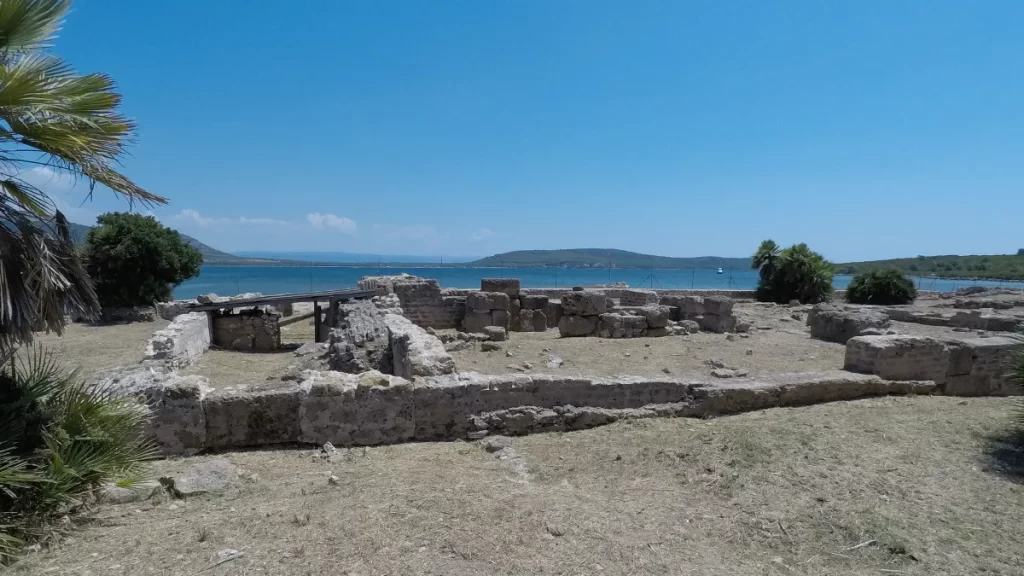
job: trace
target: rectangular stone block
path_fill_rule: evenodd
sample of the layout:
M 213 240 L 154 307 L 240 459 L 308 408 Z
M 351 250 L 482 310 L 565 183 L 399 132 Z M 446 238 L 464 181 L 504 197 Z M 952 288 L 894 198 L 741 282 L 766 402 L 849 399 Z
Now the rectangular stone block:
M 679 298 L 679 304 L 681 307 L 680 320 L 694 319 L 698 316 L 702 316 L 705 312 L 705 310 L 702 298 L 694 296 L 684 296 Z
M 1022 345 L 1022 341 L 1012 337 L 989 337 L 947 341 L 947 347 L 950 351 L 950 361 L 946 381 L 942 387 L 945 394 L 959 396 L 997 396 L 1020 395 L 1024 390 L 1012 380 L 1012 364 L 1017 349 Z
M 533 315 L 535 311 L 531 309 L 526 310 L 522 310 L 519 312 L 519 316 L 515 324 L 520 332 L 533 332 L 534 331 Z
M 213 319 L 213 345 L 230 350 L 265 352 L 276 350 L 280 348 L 280 339 L 279 314 L 266 312 L 259 310 L 247 310 L 236 313 L 216 314 Z
M 498 326 L 503 328 L 507 331 L 509 330 L 510 320 L 509 312 L 505 310 L 493 310 L 491 315 L 492 317 L 491 321 L 493 326 Z
M 561 337 L 571 337 L 588 336 L 594 333 L 597 329 L 599 318 L 598 316 L 586 316 L 564 315 L 559 319 L 558 327 Z
M 305 394 L 297 385 L 291 384 L 280 389 L 256 391 L 248 390 L 215 390 L 204 399 L 203 406 L 206 418 L 206 448 L 213 449 L 265 445 L 297 442 L 299 438 L 298 416 L 300 404 Z
M 547 319 L 547 328 L 557 328 L 560 320 L 563 314 L 563 308 L 560 302 L 556 301 L 549 301 L 545 309 L 545 315 Z
M 501 292 L 510 296 L 518 296 L 521 291 L 519 278 L 485 278 L 481 280 L 481 292 Z
M 574 291 L 565 293 L 561 298 L 561 304 L 565 315 L 584 316 L 597 316 L 606 312 L 607 308 L 606 298 L 603 294 L 583 290 L 585 291 Z
M 950 353 L 945 344 L 935 338 L 897 335 L 895 336 L 859 336 L 847 340 L 844 368 L 850 371 L 877 375 L 886 380 L 929 380 L 941 384 L 945 382 L 947 370 L 950 363 Z
M 509 310 L 510 304 L 510 298 L 507 294 L 499 292 L 477 292 L 469 294 L 466 298 L 466 305 L 468 309 L 484 311 L 487 310 Z
M 411 383 L 395 378 L 390 379 L 389 385 L 375 385 L 374 379 L 362 376 L 325 373 L 325 377 L 316 378 L 310 384 L 308 393 L 301 404 L 298 416 L 301 442 L 319 445 L 328 442 L 338 446 L 355 445 L 373 445 L 403 442 L 413 439 L 415 428 L 415 414 L 413 402 L 413 389 Z
M 735 332 L 736 320 L 734 316 L 721 316 L 707 312 L 705 313 L 699 322 L 702 330 L 717 333 Z
M 487 311 L 469 310 L 464 318 L 463 327 L 466 332 L 477 333 L 483 333 L 485 327 L 492 325 L 492 317 L 491 312 Z
M 657 304 L 659 300 L 657 293 L 652 290 L 643 290 L 625 289 L 620 291 L 619 303 L 623 306 L 642 306 L 650 304 Z
M 548 296 L 538 295 L 520 295 L 521 308 L 529 310 L 543 310 L 547 307 L 549 300 Z
M 521 301 L 519 297 L 510 299 L 509 314 L 509 331 L 521 331 Z
M 732 314 L 734 303 L 732 299 L 724 296 L 706 296 L 703 301 L 703 307 L 706 314 L 708 313 L 723 316 L 728 316 Z
M 548 323 L 547 318 L 545 314 L 542 310 L 533 310 L 533 331 L 538 332 L 542 332 L 546 331 Z

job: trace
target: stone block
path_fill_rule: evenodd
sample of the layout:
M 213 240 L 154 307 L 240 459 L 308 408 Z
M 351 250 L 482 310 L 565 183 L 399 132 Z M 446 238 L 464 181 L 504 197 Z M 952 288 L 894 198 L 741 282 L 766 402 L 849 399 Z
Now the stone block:
M 511 297 L 518 296 L 521 290 L 519 278 L 485 278 L 481 280 L 481 292 L 501 292 Z
M 472 333 L 483 333 L 485 327 L 492 326 L 492 314 L 488 311 L 468 310 L 463 323 L 464 331 Z
M 394 375 L 411 380 L 417 377 L 449 374 L 455 371 L 454 360 L 446 350 L 440 339 L 403 317 L 387 313 L 384 318 L 390 334 Z
M 810 327 L 811 336 L 826 341 L 840 343 L 846 343 L 849 339 L 860 335 L 866 329 L 884 329 L 890 326 L 889 316 L 875 309 L 864 308 L 854 309 L 841 309 L 828 304 L 817 304 L 812 309 L 807 318 L 807 323 Z
M 684 296 L 679 298 L 680 314 L 680 320 L 692 320 L 699 316 L 702 316 L 705 312 L 705 310 L 702 298 L 695 296 Z
M 466 305 L 468 309 L 484 311 L 489 310 L 503 310 L 508 311 L 510 306 L 510 299 L 507 294 L 500 292 L 477 292 L 469 294 L 466 298 Z
M 643 316 L 631 315 L 616 313 L 605 313 L 600 316 L 600 323 L 598 329 L 598 336 L 605 338 L 626 338 L 641 337 L 646 335 L 647 327 L 647 321 Z
M 563 315 L 564 310 L 560 302 L 556 301 L 549 301 L 544 311 L 547 319 L 547 328 L 557 328 L 559 324 L 559 321 Z
M 642 306 L 650 304 L 657 304 L 660 298 L 654 290 L 647 290 L 624 289 L 619 292 L 619 303 L 623 306 Z
M 244 310 L 237 313 L 215 313 L 213 320 L 213 345 L 230 350 L 265 352 L 276 350 L 280 348 L 280 328 L 278 323 L 280 315 L 275 312 L 266 312 L 262 310 Z
M 637 315 L 643 316 L 646 320 L 648 328 L 663 328 L 667 326 L 670 319 L 671 310 L 670 306 L 654 305 L 641 306 L 637 311 Z
M 412 384 L 407 380 L 378 373 L 357 376 L 333 372 L 306 372 L 306 378 L 301 385 L 309 391 L 301 403 L 299 415 L 300 441 L 320 445 L 329 441 L 336 446 L 355 445 L 374 445 L 409 441 L 413 439 L 415 427 Z
M 510 316 L 507 310 L 492 310 L 492 325 L 501 327 L 508 331 L 510 324 Z
M 594 333 L 597 329 L 599 318 L 598 316 L 587 316 L 563 315 L 560 319 L 558 325 L 559 332 L 562 337 L 573 337 L 588 336 Z
M 299 429 L 298 424 L 299 406 L 306 393 L 297 385 L 291 384 L 278 389 L 264 390 L 236 389 L 216 390 L 207 395 L 203 403 L 206 419 L 206 447 L 210 449 L 220 449 L 299 442 Z
M 564 314 L 576 316 L 597 316 L 604 313 L 607 308 L 605 296 L 599 293 L 584 290 L 569 292 L 562 295 L 561 302 Z
M 337 327 L 331 330 L 329 334 L 328 363 L 332 370 L 351 373 L 357 373 L 373 370 L 389 373 L 393 370 L 392 361 L 390 335 L 382 313 L 368 300 L 353 300 L 340 303 L 338 310 Z
M 1006 396 L 1023 394 L 1024 390 L 1012 380 L 1012 365 L 1015 353 L 1024 342 L 1016 337 L 992 337 L 988 338 L 975 338 L 946 342 L 950 357 L 946 380 L 942 387 L 944 394 L 959 396 Z
M 691 334 L 696 333 L 700 331 L 700 325 L 697 321 L 693 320 L 681 320 L 678 325 L 679 327 L 683 329 L 684 333 Z
M 706 296 L 703 301 L 703 306 L 705 314 L 712 314 L 720 316 L 728 316 L 732 314 L 734 303 L 732 299 L 725 296 Z
M 549 297 L 541 295 L 522 295 L 520 298 L 522 309 L 533 310 L 545 310 L 549 302 Z
M 736 320 L 734 316 L 722 316 L 705 312 L 699 322 L 701 328 L 706 331 L 716 333 L 720 333 L 735 332 Z
M 886 380 L 918 380 L 944 383 L 950 362 L 950 352 L 943 342 L 930 337 L 894 335 L 895 336 L 859 336 L 851 338 L 846 342 L 845 369 L 852 372 L 875 374 Z
M 532 309 L 520 310 L 519 316 L 515 323 L 519 327 L 517 331 L 524 332 L 533 332 L 534 328 L 533 317 L 535 310 Z
M 484 328 L 483 333 L 487 336 L 489 341 L 504 341 L 507 339 L 507 335 L 506 331 L 502 328 L 498 326 L 488 326 Z
M 533 331 L 538 332 L 542 332 L 546 331 L 548 323 L 547 317 L 543 311 L 538 309 L 539 310 L 533 310 Z
M 209 331 L 209 322 L 206 312 L 179 314 L 168 326 L 155 332 L 147 344 L 147 349 L 145 355 L 146 360 L 159 361 L 172 368 L 181 368 L 191 365 L 211 346 L 211 335 Z
M 520 322 L 521 316 L 521 302 L 520 298 L 510 298 L 509 313 L 509 331 L 521 331 L 521 326 Z

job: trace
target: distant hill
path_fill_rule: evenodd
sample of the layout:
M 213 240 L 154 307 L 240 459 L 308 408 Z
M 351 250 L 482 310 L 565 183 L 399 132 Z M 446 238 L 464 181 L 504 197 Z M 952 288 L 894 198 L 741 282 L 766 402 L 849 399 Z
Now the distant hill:
M 240 257 L 213 248 L 187 235 L 178 233 L 184 241 L 197 249 L 202 255 L 204 265 L 265 265 L 278 264 L 278 260 Z M 84 243 L 91 226 L 74 223 L 70 223 L 73 241 L 77 244 Z
M 955 278 L 975 278 L 1017 280 L 1024 280 L 1024 254 L 1012 255 L 964 255 L 920 256 L 908 258 L 846 263 L 836 265 L 837 274 L 855 274 L 881 268 L 896 268 L 910 275 Z
M 687 258 L 680 258 L 650 255 L 614 249 L 585 248 L 581 249 L 513 251 L 495 255 L 468 263 L 464 266 L 479 267 L 550 267 L 573 268 L 603 268 L 682 269 L 751 268 L 751 258 L 729 258 L 710 256 Z
M 394 263 L 410 264 L 445 265 L 468 262 L 479 258 L 479 256 L 466 257 L 462 256 L 444 256 L 402 255 L 392 254 L 388 255 L 364 253 L 320 251 L 239 251 L 238 256 L 311 263 L 338 263 L 361 264 Z

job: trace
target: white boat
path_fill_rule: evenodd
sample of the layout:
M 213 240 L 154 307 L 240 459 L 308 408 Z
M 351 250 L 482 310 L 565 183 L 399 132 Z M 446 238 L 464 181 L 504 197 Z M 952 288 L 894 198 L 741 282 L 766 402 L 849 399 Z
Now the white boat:
M 718 268 L 717 270 L 717 274 L 723 274 L 723 270 L 722 268 Z

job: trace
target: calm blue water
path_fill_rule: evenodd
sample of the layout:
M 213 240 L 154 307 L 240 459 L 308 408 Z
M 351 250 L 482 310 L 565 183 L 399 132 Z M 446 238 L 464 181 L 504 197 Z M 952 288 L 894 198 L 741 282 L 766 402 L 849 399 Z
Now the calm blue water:
M 408 273 L 420 277 L 437 279 L 443 288 L 479 288 L 481 278 L 492 277 L 520 278 L 523 287 L 566 287 L 625 282 L 634 287 L 673 289 L 753 289 L 757 281 L 757 271 L 748 269 L 726 270 L 720 275 L 714 270 L 585 269 L 505 268 L 331 267 L 255 267 L 203 266 L 200 276 L 184 283 L 173 291 L 176 299 L 193 298 L 201 294 L 212 293 L 231 295 L 244 292 L 272 294 L 328 290 L 354 287 L 358 280 L 368 275 Z M 961 287 L 976 285 L 1024 288 L 1023 282 L 956 280 L 921 278 L 915 280 L 921 290 L 952 291 Z M 838 288 L 846 288 L 851 277 L 836 275 L 833 284 Z

